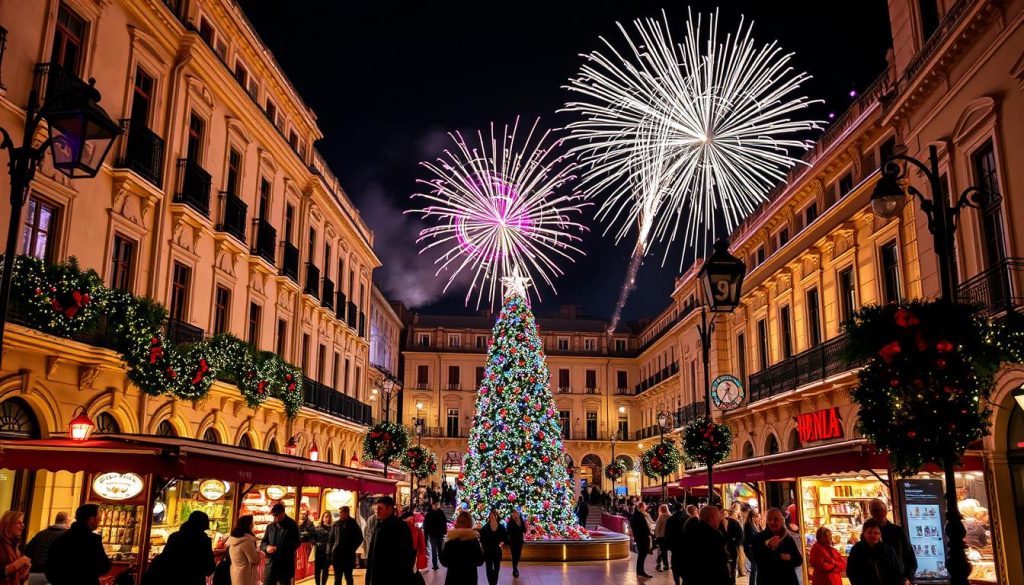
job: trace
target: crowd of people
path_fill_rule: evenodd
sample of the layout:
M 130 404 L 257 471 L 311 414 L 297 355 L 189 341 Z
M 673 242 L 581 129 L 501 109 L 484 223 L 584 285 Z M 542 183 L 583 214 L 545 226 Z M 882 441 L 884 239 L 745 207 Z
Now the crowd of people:
M 635 570 L 638 579 L 651 578 L 646 569 L 647 558 L 655 551 L 655 571 L 670 571 L 675 585 L 735 585 L 738 576 L 748 575 L 750 585 L 801 585 L 804 560 L 794 505 L 785 509 L 771 508 L 762 516 L 757 508 L 736 502 L 728 509 L 707 505 L 699 508 L 672 498 L 661 504 L 635 497 L 610 499 L 610 512 L 627 518 L 637 553 Z M 860 540 L 853 544 L 848 557 L 840 553 L 830 530 L 826 527 L 818 528 L 807 561 L 812 585 L 842 585 L 844 572 L 851 585 L 911 585 L 917 568 L 916 556 L 903 528 L 888 520 L 888 509 L 883 500 L 871 500 L 868 509 L 870 517 L 863 523 Z

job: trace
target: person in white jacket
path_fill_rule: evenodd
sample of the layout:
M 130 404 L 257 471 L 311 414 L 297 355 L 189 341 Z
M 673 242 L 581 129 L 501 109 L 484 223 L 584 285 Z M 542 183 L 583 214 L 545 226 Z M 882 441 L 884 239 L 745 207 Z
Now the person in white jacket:
M 257 541 L 253 531 L 253 515 L 246 515 L 239 518 L 226 543 L 231 562 L 230 575 L 232 585 L 258 585 L 258 567 L 261 561 L 261 556 L 257 546 Z

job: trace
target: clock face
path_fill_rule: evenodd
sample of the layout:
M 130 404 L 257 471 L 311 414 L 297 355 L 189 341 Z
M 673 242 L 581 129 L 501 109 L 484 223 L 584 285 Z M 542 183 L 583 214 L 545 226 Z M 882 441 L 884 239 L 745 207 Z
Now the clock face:
M 736 377 L 729 375 L 723 375 L 714 380 L 711 387 L 711 395 L 712 401 L 720 410 L 730 410 L 736 408 L 741 404 L 745 397 L 745 391 L 742 384 Z

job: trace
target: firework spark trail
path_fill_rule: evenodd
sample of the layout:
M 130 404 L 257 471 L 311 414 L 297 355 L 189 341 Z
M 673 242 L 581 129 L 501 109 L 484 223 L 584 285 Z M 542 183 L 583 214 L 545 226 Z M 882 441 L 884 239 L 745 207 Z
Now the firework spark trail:
M 539 119 L 534 122 L 521 142 L 517 140 L 519 118 L 497 134 L 492 123 L 489 138 L 477 131 L 477 145 L 472 145 L 458 132 L 449 134 L 456 147 L 434 161 L 420 163 L 434 178 L 417 182 L 427 187 L 426 192 L 412 195 L 430 202 L 425 208 L 407 211 L 438 223 L 421 231 L 417 243 L 427 242 L 420 253 L 436 248 L 443 250 L 435 262 L 438 266 L 437 273 L 451 271 L 445 291 L 464 270 L 473 276 L 464 301 L 468 305 L 475 289 L 478 308 L 486 294 L 490 302 L 500 301 L 502 277 L 514 274 L 536 275 L 554 290 L 553 278 L 563 273 L 555 258 L 573 259 L 572 254 L 584 254 L 575 244 L 581 239 L 569 230 L 585 231 L 585 227 L 570 218 L 588 204 L 572 185 L 576 164 L 553 151 L 561 146 L 561 141 L 549 141 L 551 131 L 538 131 Z
M 786 171 L 800 161 L 789 153 L 811 147 L 811 142 L 794 138 L 792 134 L 817 128 L 819 123 L 790 118 L 813 101 L 793 95 L 810 76 L 794 72 L 789 63 L 793 54 L 784 54 L 777 44 L 759 45 L 751 38 L 752 25 L 742 20 L 736 32 L 719 37 L 717 13 L 706 18 L 690 14 L 682 43 L 674 42 L 667 18 L 634 20 L 632 32 L 619 23 L 624 42 L 621 49 L 604 37 L 605 50 L 592 52 L 566 88 L 578 96 L 563 109 L 581 116 L 567 127 L 576 143 L 571 150 L 583 163 L 583 184 L 589 193 L 601 193 L 603 197 L 596 215 L 619 242 L 637 226 L 637 250 L 646 255 L 657 241 L 666 241 L 662 264 L 666 261 L 672 243 L 679 239 L 684 249 L 680 259 L 680 268 L 689 248 L 701 255 L 715 238 L 717 217 L 730 232 L 765 199 L 771 187 L 784 180 Z M 634 281 L 639 261 L 632 261 L 620 301 L 623 306 Z

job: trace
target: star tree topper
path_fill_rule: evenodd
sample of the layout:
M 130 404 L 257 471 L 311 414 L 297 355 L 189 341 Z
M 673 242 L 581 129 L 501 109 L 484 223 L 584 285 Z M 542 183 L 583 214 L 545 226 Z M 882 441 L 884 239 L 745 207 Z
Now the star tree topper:
M 529 302 L 529 298 L 527 295 L 527 289 L 530 279 L 522 275 L 519 271 L 518 267 L 513 267 L 510 275 L 501 278 L 502 283 L 505 291 L 505 296 L 515 295 L 517 294 L 521 296 Z

